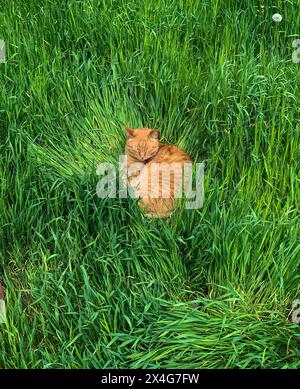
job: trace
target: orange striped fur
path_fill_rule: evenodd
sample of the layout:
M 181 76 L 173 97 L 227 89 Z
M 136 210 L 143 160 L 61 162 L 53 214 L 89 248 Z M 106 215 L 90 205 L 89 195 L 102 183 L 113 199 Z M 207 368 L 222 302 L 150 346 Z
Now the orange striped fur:
M 178 179 L 183 172 L 183 166 L 185 162 L 192 162 L 192 159 L 183 151 L 174 145 L 166 144 L 161 144 L 158 139 L 159 135 L 158 131 L 153 129 L 145 128 L 136 129 L 126 128 L 127 136 L 125 151 L 127 157 L 128 183 L 135 193 L 140 198 L 139 204 L 146 216 L 164 217 L 168 217 L 174 209 L 175 201 L 175 193 L 180 189 L 181 179 Z

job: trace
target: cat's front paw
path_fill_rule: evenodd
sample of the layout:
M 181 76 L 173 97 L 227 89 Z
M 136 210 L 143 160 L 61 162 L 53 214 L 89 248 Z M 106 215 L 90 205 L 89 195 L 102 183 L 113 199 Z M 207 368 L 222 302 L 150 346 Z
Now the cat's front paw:
M 128 168 L 128 177 L 137 176 L 141 174 L 142 170 L 143 170 L 145 165 L 141 162 L 134 162 L 136 163 L 132 163 Z

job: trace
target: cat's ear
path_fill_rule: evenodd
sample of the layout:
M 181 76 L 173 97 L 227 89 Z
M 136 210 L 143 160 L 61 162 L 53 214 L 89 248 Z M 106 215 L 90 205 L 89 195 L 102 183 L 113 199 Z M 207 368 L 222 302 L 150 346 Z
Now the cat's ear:
M 126 127 L 125 130 L 126 130 L 127 138 L 132 138 L 133 136 L 133 129 L 128 127 Z
M 159 137 L 159 131 L 158 130 L 154 130 L 150 133 L 150 137 L 154 139 L 158 139 Z

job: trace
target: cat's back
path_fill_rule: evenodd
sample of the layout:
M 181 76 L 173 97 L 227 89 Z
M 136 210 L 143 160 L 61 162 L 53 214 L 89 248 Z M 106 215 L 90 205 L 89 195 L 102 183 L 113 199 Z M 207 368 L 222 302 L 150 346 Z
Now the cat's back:
M 182 150 L 175 146 L 170 144 L 161 144 L 158 152 L 151 162 L 159 163 L 163 162 L 168 163 L 179 162 L 192 161 L 191 157 L 186 153 Z

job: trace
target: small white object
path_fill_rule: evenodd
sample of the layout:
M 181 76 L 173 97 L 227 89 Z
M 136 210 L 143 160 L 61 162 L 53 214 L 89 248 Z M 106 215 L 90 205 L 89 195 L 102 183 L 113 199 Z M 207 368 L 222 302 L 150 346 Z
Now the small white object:
M 297 299 L 292 302 L 292 311 L 293 311 L 292 315 L 292 319 L 293 323 L 298 324 L 300 324 L 300 299 Z
M 277 22 L 281 22 L 283 18 L 281 14 L 277 13 L 275 13 L 272 17 L 273 21 Z
M 5 41 L 2 39 L 0 39 L 0 63 L 5 63 L 6 61 L 6 56 Z

